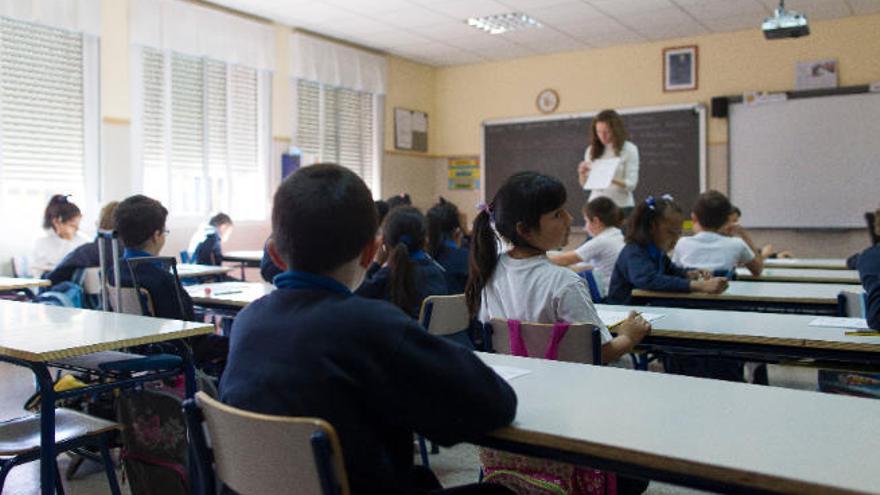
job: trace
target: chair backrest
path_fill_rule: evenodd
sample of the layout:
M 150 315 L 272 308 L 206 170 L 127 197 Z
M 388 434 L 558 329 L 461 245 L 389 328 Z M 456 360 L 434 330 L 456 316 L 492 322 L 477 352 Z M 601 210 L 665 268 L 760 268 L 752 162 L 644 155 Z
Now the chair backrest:
M 189 430 L 197 455 L 200 478 L 207 493 L 213 493 L 214 476 L 228 487 L 242 495 L 295 492 L 304 495 L 348 495 L 349 489 L 339 442 L 333 427 L 323 419 L 277 416 L 255 413 L 231 407 L 213 399 L 203 392 L 197 392 L 194 401 L 185 401 L 184 406 Z
M 840 316 L 855 318 L 866 318 L 865 307 L 865 299 L 866 293 L 862 292 L 843 290 L 838 296 L 838 304 Z
M 600 330 L 593 324 L 574 324 L 570 325 L 563 323 L 552 324 L 524 323 L 515 320 L 493 319 L 488 324 L 491 334 L 491 345 L 494 352 L 502 354 L 523 355 L 523 349 L 526 356 L 555 359 L 561 361 L 591 364 L 601 364 L 601 343 Z
M 464 293 L 455 295 L 433 295 L 424 299 L 420 311 L 419 320 L 424 328 L 431 334 L 440 336 L 453 334 L 468 329 L 470 325 L 470 320 Z
M 99 296 L 102 294 L 101 289 L 101 271 L 99 267 L 91 267 L 83 269 L 82 277 L 82 284 L 85 294 L 91 296 Z
M 192 257 L 191 256 L 189 252 L 185 250 L 183 250 L 179 253 L 180 257 L 180 261 L 185 264 L 190 263 Z
M 587 282 L 587 283 L 591 298 L 594 303 L 597 304 L 601 303 L 603 299 L 601 293 L 598 282 L 592 270 L 585 270 L 577 273 L 577 274 Z
M 113 312 L 136 315 L 149 316 L 155 316 L 155 311 L 151 295 L 146 289 L 142 288 L 135 289 L 132 287 L 123 287 L 118 290 L 118 300 L 116 294 L 117 292 L 115 287 L 107 284 L 107 292 L 115 296 L 110 299 L 108 309 Z M 139 293 L 140 297 L 135 296 Z
M 880 241 L 880 237 L 875 230 L 875 226 L 876 216 L 875 212 L 865 212 L 865 218 L 869 235 L 872 245 L 876 245 Z
M 173 257 L 149 256 L 151 257 L 130 258 L 125 260 L 130 271 L 133 287 L 140 292 L 144 292 L 139 281 L 139 267 L 148 264 L 159 265 L 163 271 L 169 270 L 175 279 L 174 290 L 180 317 L 184 319 L 185 312 L 180 281 L 176 266 L 176 259 Z M 147 308 L 142 300 L 144 314 L 147 314 Z M 149 313 L 156 314 L 152 309 Z
M 15 277 L 30 277 L 31 275 L 29 264 L 28 257 L 24 255 L 12 256 L 11 262 L 12 276 Z

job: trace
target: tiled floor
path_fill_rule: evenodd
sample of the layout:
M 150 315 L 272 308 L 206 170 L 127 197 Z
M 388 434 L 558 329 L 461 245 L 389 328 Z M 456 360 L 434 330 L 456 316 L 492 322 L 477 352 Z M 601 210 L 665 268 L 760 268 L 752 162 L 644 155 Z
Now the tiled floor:
M 454 486 L 459 484 L 476 482 L 478 474 L 478 466 L 476 450 L 472 445 L 458 445 L 453 448 L 441 449 L 440 454 L 431 456 L 431 464 L 444 486 Z M 33 380 L 29 371 L 22 368 L 0 363 L 0 381 L 3 385 L 0 389 L 0 420 L 12 418 L 24 414 L 21 405 L 33 392 Z M 89 495 L 108 494 L 109 490 L 106 479 L 101 468 L 97 464 L 86 462 L 75 480 L 65 482 L 66 493 L 72 495 Z M 39 479 L 39 470 L 38 463 L 32 463 L 14 468 L 7 480 L 2 494 L 28 495 L 38 493 Z M 815 371 L 808 368 L 789 368 L 773 367 L 770 373 L 771 383 L 798 388 L 815 389 Z M 646 493 L 654 495 L 687 495 L 701 493 L 696 491 L 659 483 L 652 483 Z M 61 470 L 65 469 L 68 461 L 65 456 L 61 456 Z M 123 493 L 128 494 L 127 486 L 123 484 Z

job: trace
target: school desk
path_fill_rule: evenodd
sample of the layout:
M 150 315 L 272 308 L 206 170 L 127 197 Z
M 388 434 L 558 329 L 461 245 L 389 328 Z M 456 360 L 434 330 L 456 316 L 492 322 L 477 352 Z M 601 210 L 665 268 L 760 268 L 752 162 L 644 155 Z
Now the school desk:
M 817 283 L 850 284 L 860 285 L 858 272 L 854 270 L 820 269 L 790 268 L 765 268 L 760 275 L 755 276 L 746 268 L 741 268 L 736 269 L 736 280 L 743 281 L 784 282 Z
M 115 350 L 131 346 L 168 341 L 178 341 L 182 338 L 214 332 L 213 326 L 208 324 L 28 303 L 0 300 L 0 360 L 30 368 L 36 376 L 42 394 L 40 418 L 41 426 L 41 487 L 43 495 L 54 494 L 55 454 L 54 450 L 55 408 L 56 400 L 83 394 L 103 391 L 126 385 L 132 380 L 122 380 L 61 392 L 54 392 L 49 367 L 60 366 L 57 361 L 101 351 Z M 185 346 L 181 345 L 188 396 L 192 396 L 195 390 L 194 371 Z M 149 375 L 155 379 L 179 374 L 181 369 L 175 369 Z M 143 377 L 135 380 L 143 381 Z
M 634 290 L 632 304 L 639 305 L 729 310 L 811 314 L 838 316 L 842 314 L 838 304 L 838 295 L 844 291 L 862 291 L 861 287 L 855 285 L 822 283 L 823 284 L 732 281 L 726 291 L 720 294 L 658 292 L 638 290 Z
M 794 358 L 808 358 L 824 361 L 835 361 L 861 365 L 867 364 L 877 368 L 880 363 L 880 337 L 845 335 L 851 329 L 832 327 L 817 327 L 809 324 L 818 317 L 814 315 L 789 314 L 674 308 L 654 306 L 624 306 L 599 304 L 595 306 L 601 319 L 609 326 L 615 323 L 611 317 L 631 311 L 664 315 L 652 323 L 652 332 L 642 343 L 648 347 L 662 347 L 704 351 L 770 362 Z
M 514 422 L 472 442 L 479 445 L 720 492 L 816 494 L 880 493 L 880 401 L 851 397 L 630 370 L 501 355 L 477 353 L 489 365 L 506 367 L 506 372 L 529 371 L 508 381 L 519 398 Z
M 260 250 L 241 250 L 237 251 L 223 252 L 223 262 L 230 262 L 240 264 L 241 276 L 243 281 L 245 278 L 245 267 L 259 267 L 262 259 L 263 252 Z
M 235 269 L 234 267 L 228 266 L 207 265 L 193 264 L 183 264 L 177 264 L 178 275 L 181 279 L 192 278 L 198 278 L 222 275 L 224 275 Z
M 52 283 L 48 280 L 34 278 L 0 277 L 0 293 L 5 292 L 11 292 L 21 290 L 25 290 L 30 292 L 30 289 L 41 287 L 48 287 Z
M 271 284 L 254 282 L 222 282 L 218 283 L 197 284 L 185 287 L 194 303 L 200 306 L 217 309 L 240 310 L 251 302 L 271 292 L 275 288 Z
M 775 258 L 764 260 L 764 266 L 771 268 L 797 268 L 828 269 L 847 270 L 846 260 L 842 258 Z

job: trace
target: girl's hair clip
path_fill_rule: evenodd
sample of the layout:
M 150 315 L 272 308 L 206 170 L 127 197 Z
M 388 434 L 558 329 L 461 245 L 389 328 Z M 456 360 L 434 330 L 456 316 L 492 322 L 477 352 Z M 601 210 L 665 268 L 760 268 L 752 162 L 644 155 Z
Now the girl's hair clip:
M 669 202 L 675 201 L 672 195 L 667 193 L 661 196 L 661 200 L 662 199 Z
M 656 202 L 654 197 L 650 194 L 645 200 L 645 202 L 647 206 L 650 210 L 655 210 L 656 206 Z
M 484 202 L 481 202 L 476 205 L 477 209 L 481 212 L 485 212 L 489 217 L 490 221 L 494 223 L 494 203 L 490 203 L 488 204 Z

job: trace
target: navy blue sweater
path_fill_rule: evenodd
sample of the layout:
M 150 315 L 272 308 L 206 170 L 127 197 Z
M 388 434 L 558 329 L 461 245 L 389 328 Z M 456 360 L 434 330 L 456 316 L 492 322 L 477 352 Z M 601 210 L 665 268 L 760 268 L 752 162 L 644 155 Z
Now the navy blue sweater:
M 872 329 L 880 330 L 880 244 L 862 252 L 858 259 L 858 270 L 861 282 L 866 292 L 866 306 L 865 311 L 868 324 Z
M 429 257 L 414 260 L 416 271 L 415 281 L 418 292 L 418 303 L 407 311 L 413 318 L 417 318 L 419 313 L 422 301 L 427 297 L 433 295 L 445 295 L 449 293 L 447 286 L 446 276 L 442 267 Z M 390 268 L 382 267 L 373 262 L 368 270 L 364 281 L 356 291 L 358 295 L 369 298 L 390 300 Z
M 218 266 L 222 264 L 223 259 L 220 236 L 215 232 L 206 235 L 205 239 L 197 245 L 193 253 L 193 258 L 192 263 L 206 265 Z
M 452 243 L 442 245 L 435 259 L 444 269 L 449 294 L 459 294 L 463 293 L 467 282 L 469 271 L 469 251 L 465 248 L 459 248 Z
M 467 349 L 431 335 L 398 308 L 389 303 L 316 288 L 279 289 L 247 306 L 236 318 L 233 326 L 229 359 L 220 384 L 221 400 L 230 405 L 259 413 L 321 417 L 331 423 L 339 435 L 352 493 L 412 494 L 413 432 L 417 432 L 444 446 L 474 439 L 513 420 L 517 400 L 511 387 Z
M 621 252 L 618 258 L 613 271 L 606 300 L 607 304 L 630 304 L 633 289 L 670 292 L 690 292 L 690 284 L 685 269 L 673 263 L 669 257 L 653 245 L 643 246 L 633 243 L 628 243 Z
M 50 280 L 53 286 L 66 281 L 71 281 L 76 270 L 100 266 L 98 240 L 79 246 L 65 256 L 53 270 L 44 275 L 44 278 Z M 109 247 L 105 253 L 105 260 L 108 267 L 112 266 L 112 252 Z

